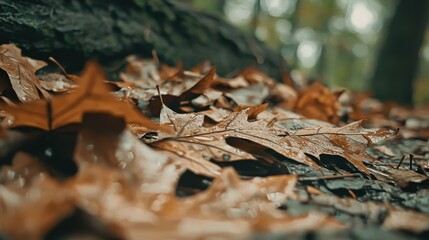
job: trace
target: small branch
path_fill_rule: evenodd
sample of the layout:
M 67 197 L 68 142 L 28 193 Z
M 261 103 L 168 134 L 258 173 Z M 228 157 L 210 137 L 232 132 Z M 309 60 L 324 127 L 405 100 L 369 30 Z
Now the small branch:
M 410 161 L 409 164 L 409 169 L 412 170 L 412 166 L 413 158 L 414 157 L 413 154 L 409 154 Z
M 64 75 L 67 77 L 69 75 L 63 67 L 57 60 L 52 57 L 47 58 L 56 65 L 60 70 L 63 74 Z
M 402 164 L 406 156 L 407 155 L 403 155 L 400 161 L 396 167 L 396 169 L 400 169 L 399 168 Z
M 160 66 L 160 62 L 158 56 L 158 55 L 155 49 L 153 49 L 151 53 L 152 53 L 152 57 L 158 67 Z
M 298 179 L 300 181 L 314 181 L 323 180 L 340 179 L 352 177 L 357 177 L 361 175 L 356 173 L 355 173 L 353 174 L 335 175 L 324 176 L 316 177 L 303 177 L 299 176 Z

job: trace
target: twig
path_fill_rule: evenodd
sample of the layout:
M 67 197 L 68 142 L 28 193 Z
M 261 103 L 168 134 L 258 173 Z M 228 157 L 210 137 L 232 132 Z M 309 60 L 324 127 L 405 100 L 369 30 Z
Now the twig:
M 357 197 L 355 193 L 350 189 L 348 189 L 348 192 L 353 199 L 357 199 Z
M 158 55 L 155 49 L 153 49 L 151 53 L 152 53 L 152 57 L 155 62 L 155 63 L 158 67 L 160 65 L 160 61 L 159 60 Z
M 372 168 L 368 167 L 367 167 L 370 171 L 370 172 L 381 175 L 381 176 L 391 179 L 391 177 L 387 174 Z
M 11 100 L 5 96 L 1 95 L 0 98 L 9 106 L 11 106 L 16 107 L 17 105 Z
M 311 181 L 324 180 L 339 179 L 351 177 L 356 177 L 361 175 L 355 173 L 353 174 L 335 175 L 324 176 L 316 177 L 298 177 L 298 180 L 301 181 Z
M 410 161 L 409 165 L 409 169 L 412 170 L 412 166 L 413 158 L 414 157 L 413 154 L 409 154 Z
M 403 155 L 400 161 L 396 167 L 396 169 L 400 169 L 399 168 L 402 164 L 406 156 L 407 155 Z
M 156 87 L 160 100 L 161 104 L 164 105 L 165 105 L 163 99 L 163 97 L 162 97 L 159 85 L 156 85 Z
M 57 60 L 52 57 L 47 58 L 56 65 L 60 70 L 63 74 L 63 75 L 67 77 L 69 75 L 63 67 Z

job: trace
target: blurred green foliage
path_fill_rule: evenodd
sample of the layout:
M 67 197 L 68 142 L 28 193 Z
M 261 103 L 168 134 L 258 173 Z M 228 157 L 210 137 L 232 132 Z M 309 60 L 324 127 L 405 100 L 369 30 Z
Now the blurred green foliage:
M 368 80 L 373 72 L 375 57 L 378 52 L 380 39 L 384 36 L 386 23 L 392 15 L 397 1 L 391 0 L 209 0 L 183 0 L 196 8 L 222 17 L 242 29 L 251 33 L 271 47 L 279 50 L 292 69 L 302 73 L 309 78 L 322 81 L 335 89 L 344 87 L 356 91 L 370 91 Z M 426 31 L 426 40 L 421 52 L 421 64 L 418 77 L 415 82 L 414 98 L 416 103 L 429 102 L 429 31 Z

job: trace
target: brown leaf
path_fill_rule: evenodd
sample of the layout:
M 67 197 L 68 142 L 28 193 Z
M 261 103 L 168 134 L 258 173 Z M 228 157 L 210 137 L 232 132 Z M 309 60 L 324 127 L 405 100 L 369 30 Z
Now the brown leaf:
M 330 92 L 329 89 L 324 86 L 318 82 L 314 82 L 311 86 L 299 93 L 298 99 L 294 109 L 299 113 L 303 115 L 308 118 L 313 118 L 331 122 L 335 124 L 339 121 L 337 114 L 340 106 L 337 98 L 339 97 L 335 94 Z
M 215 67 L 212 67 L 202 79 L 200 80 L 193 86 L 185 92 L 181 94 L 182 98 L 187 94 L 189 93 L 191 94 L 195 94 L 199 95 L 204 93 L 211 85 L 213 82 L 215 77 L 216 69 Z
M 355 215 L 363 216 L 369 220 L 369 221 L 374 222 L 379 221 L 380 215 L 385 213 L 385 206 L 379 203 L 370 201 L 360 201 L 350 198 L 345 198 L 327 194 L 325 193 L 317 192 L 318 193 L 312 195 L 308 202 L 315 203 L 322 206 L 331 206 L 339 211 Z
M 300 150 L 295 148 L 292 148 L 279 136 L 280 132 L 272 128 L 267 127 L 265 122 L 260 121 L 252 122 L 247 121 L 248 116 L 245 111 L 236 113 L 232 113 L 215 126 L 209 127 L 203 127 L 204 120 L 202 115 L 188 114 L 175 115 L 174 113 L 166 113 L 161 116 L 161 123 L 165 123 L 170 122 L 174 129 L 175 135 L 161 136 L 161 140 L 151 144 L 152 146 L 184 155 L 188 153 L 200 162 L 206 162 L 210 159 L 217 161 L 230 161 L 255 159 L 255 157 L 246 152 L 246 148 L 240 144 L 232 146 L 228 139 L 239 139 L 249 141 L 255 143 L 262 149 L 267 148 L 295 161 L 318 168 L 318 165 L 315 163 Z M 274 157 L 262 159 L 271 165 Z M 181 151 L 176 150 L 181 148 Z M 262 155 L 257 157 L 263 157 Z
M 0 227 L 0 232 L 5 235 L 13 239 L 42 239 L 48 231 L 54 227 L 57 223 L 70 214 L 75 208 L 74 201 L 60 185 L 57 181 L 48 176 L 47 171 L 32 157 L 23 153 L 18 153 L 14 158 L 12 167 L 2 168 L 0 172 L 0 178 L 7 180 L 0 187 Z
M 83 75 L 81 79 L 76 78 L 75 81 L 78 80 L 79 87 L 73 93 L 60 96 L 54 97 L 49 101 L 43 100 L 39 100 L 29 103 L 16 106 L 4 106 L 4 109 L 12 116 L 12 120 L 7 123 L 8 127 L 13 127 L 26 126 L 39 128 L 45 130 L 51 130 L 74 123 L 79 123 L 85 113 L 107 113 L 115 116 L 124 117 L 127 123 L 132 123 L 144 126 L 153 129 L 163 129 L 145 117 L 132 106 L 129 103 L 116 100 L 110 92 L 108 87 L 104 82 L 104 75 L 102 69 L 95 63 L 89 62 L 86 67 Z
M 186 234 L 196 237 L 201 237 L 207 231 L 219 234 L 229 234 L 226 236 L 239 236 L 254 231 L 262 232 L 267 231 L 275 231 L 288 232 L 295 231 L 297 226 L 301 227 L 309 231 L 319 229 L 341 229 L 342 225 L 334 219 L 325 215 L 311 213 L 306 215 L 292 216 L 278 210 L 277 207 L 295 196 L 294 190 L 297 179 L 297 175 L 288 175 L 276 176 L 265 178 L 257 178 L 247 181 L 241 180 L 235 171 L 230 168 L 222 170 L 222 175 L 214 180 L 213 184 L 206 191 L 186 199 L 182 203 L 182 207 L 179 211 L 179 215 L 189 216 L 182 220 L 179 226 L 186 226 Z M 193 229 L 188 226 L 191 222 L 195 224 L 199 222 L 203 226 L 210 223 L 218 226 L 216 230 L 207 226 L 200 229 Z M 244 228 L 239 230 L 228 227 L 229 223 Z
M 173 192 L 177 179 L 183 168 L 176 168 L 169 156 L 151 149 L 137 139 L 126 127 L 124 120 L 107 114 L 92 113 L 85 115 L 80 131 L 74 157 L 79 166 L 84 167 L 86 163 L 90 163 L 109 166 L 115 169 L 121 169 L 137 184 L 141 184 L 140 189 L 146 192 L 154 191 L 159 193 L 164 192 L 169 193 Z
M 237 107 L 232 111 L 237 112 L 247 109 L 248 119 L 249 120 L 256 120 L 259 113 L 260 113 L 267 109 L 269 105 L 267 104 L 269 103 L 264 103 L 264 104 L 253 106 L 239 106 Z
M 425 214 L 418 213 L 413 211 L 397 209 L 393 207 L 390 207 L 386 218 L 384 221 L 383 226 L 388 229 L 398 230 L 411 232 L 417 234 L 429 231 L 429 215 Z
M 160 84 L 162 79 L 161 79 L 157 64 L 154 60 L 142 60 L 133 55 L 127 57 L 127 64 L 125 72 L 121 72 L 119 75 L 119 78 L 126 82 L 132 82 L 136 83 L 141 84 L 142 87 L 146 88 L 150 87 L 154 88 L 155 86 Z
M 48 74 L 41 75 L 39 76 L 40 80 L 40 84 L 45 90 L 54 92 L 59 93 L 66 92 L 75 89 L 76 86 L 74 82 L 69 79 L 68 77 L 63 75 L 63 74 L 54 73 L 50 73 Z
M 200 114 L 204 114 L 205 116 L 209 118 L 216 123 L 217 123 L 221 122 L 224 118 L 230 114 L 231 114 L 231 111 L 226 110 L 222 108 L 219 108 L 212 106 L 208 110 L 200 112 Z
M 18 97 L 19 100 L 23 102 L 33 101 L 39 99 L 39 95 L 38 90 L 42 93 L 45 98 L 49 98 L 49 94 L 42 88 L 37 77 L 36 78 L 35 72 L 39 69 L 47 65 L 45 62 L 31 59 L 26 57 L 21 57 L 21 50 L 13 44 L 5 44 L 0 46 L 0 68 L 6 72 L 8 76 L 13 89 Z
M 396 169 L 392 167 L 385 167 L 387 168 L 383 168 L 388 175 L 392 178 L 397 185 L 403 188 L 413 184 L 419 184 L 429 179 L 424 175 L 423 175 L 411 170 L 402 168 Z
M 396 134 L 398 130 L 388 129 L 366 129 L 362 127 L 362 121 L 357 121 L 341 127 L 314 127 L 295 130 L 296 126 L 293 126 L 294 129 L 287 129 L 289 135 L 285 137 L 283 141 L 287 142 L 287 144 L 315 157 L 320 159 L 321 154 L 336 155 L 344 158 L 361 171 L 368 174 L 369 172 L 365 165 L 363 163 L 364 160 L 374 160 L 371 156 L 365 152 L 366 147 L 386 139 Z
M 269 88 L 265 85 L 262 83 L 257 83 L 245 88 L 241 88 L 227 93 L 225 95 L 230 98 L 234 100 L 236 104 L 245 106 L 248 105 L 258 105 L 262 104 L 269 94 Z
M 180 142 L 169 141 L 165 141 L 162 143 L 155 143 L 153 146 L 160 149 L 170 151 L 185 160 L 183 164 L 192 171 L 198 174 L 202 174 L 211 177 L 218 176 L 220 172 L 220 167 L 210 162 L 199 154 L 198 153 L 198 149 L 184 144 Z M 204 120 L 204 115 L 188 114 L 178 114 L 171 110 L 163 103 L 160 115 L 160 124 L 168 125 L 172 128 L 172 132 L 177 136 L 181 136 L 187 132 L 202 127 Z M 169 137 L 169 134 L 164 137 Z
M 166 81 L 161 85 L 159 87 L 161 93 L 157 95 L 162 95 L 164 103 L 168 106 L 173 109 L 182 111 L 187 112 L 192 112 L 194 108 L 201 104 L 201 99 L 196 100 L 195 105 L 197 106 L 192 106 L 192 102 L 198 97 L 203 95 L 206 91 L 210 90 L 209 88 L 214 81 L 215 73 L 215 69 L 213 66 L 206 75 L 202 76 L 189 73 L 184 73 L 184 77 L 178 80 L 174 81 Z M 155 96 L 151 101 L 149 107 L 154 115 L 158 115 L 162 106 L 159 96 Z M 203 101 L 204 106 L 211 102 L 215 100 L 212 98 L 220 95 L 216 92 L 214 96 L 207 96 L 205 97 L 207 101 Z

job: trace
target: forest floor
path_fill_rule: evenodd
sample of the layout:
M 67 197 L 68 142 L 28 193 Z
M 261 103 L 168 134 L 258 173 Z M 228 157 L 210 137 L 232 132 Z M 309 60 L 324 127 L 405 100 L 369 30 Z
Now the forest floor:
M 311 83 L 285 75 L 280 82 L 251 67 L 227 77 L 217 76 L 215 67 L 205 63 L 188 70 L 179 66 L 167 66 L 159 63 L 155 53 L 153 59 L 140 59 L 132 55 L 107 78 L 101 66 L 90 61 L 80 75 L 68 74 L 53 58 L 49 64 L 55 72 L 42 69 L 49 63 L 21 56 L 20 49 L 11 44 L 0 46 L 1 117 L 0 160 L 0 239 L 166 239 L 429 239 L 429 106 L 406 107 L 378 101 L 365 94 L 345 90 L 333 92 L 319 82 Z

